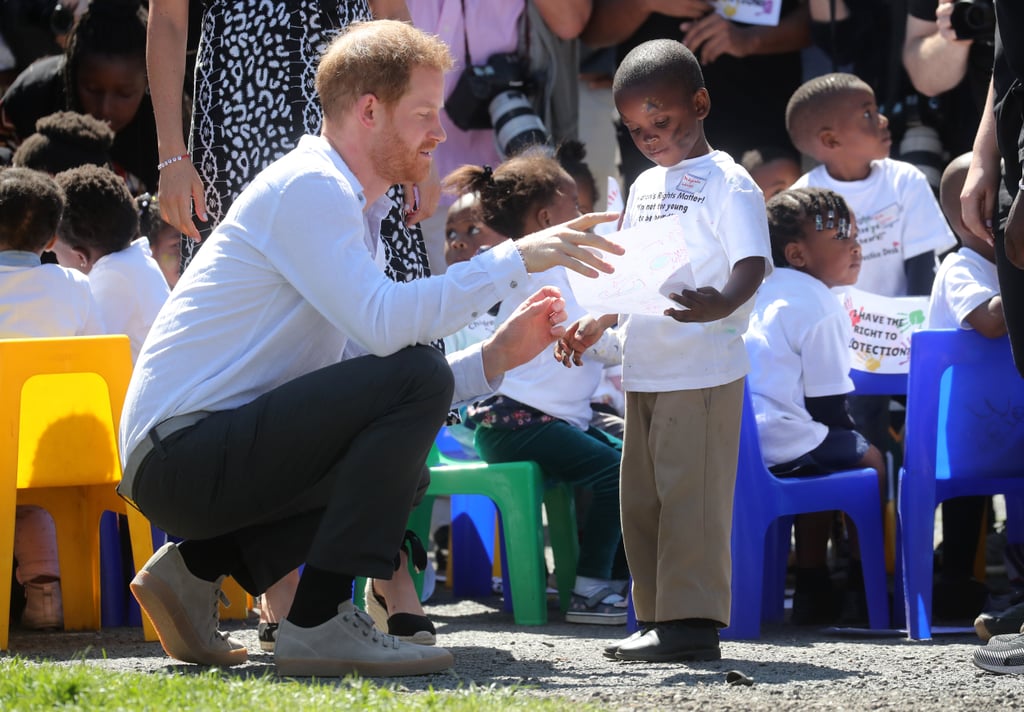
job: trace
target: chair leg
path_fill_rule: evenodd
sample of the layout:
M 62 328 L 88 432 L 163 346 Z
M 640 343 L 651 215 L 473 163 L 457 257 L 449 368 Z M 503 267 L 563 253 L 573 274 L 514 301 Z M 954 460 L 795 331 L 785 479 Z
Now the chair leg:
M 541 491 L 534 491 L 535 505 L 528 507 L 521 506 L 522 494 L 515 496 L 515 502 L 509 501 L 496 492 L 496 501 L 505 531 L 516 532 L 515 536 L 504 537 L 511 590 L 504 593 L 512 596 L 514 621 L 520 625 L 543 625 L 547 623 L 546 582 L 544 560 L 544 545 L 541 515 Z
M 902 565 L 903 569 L 905 610 L 909 638 L 917 640 L 931 639 L 931 631 L 933 559 L 932 551 L 935 502 L 933 497 L 923 497 L 918 493 L 906 493 L 901 485 L 899 503 Z
M 886 580 L 886 562 L 885 545 L 882 515 L 877 502 L 868 501 L 863 503 L 859 511 L 849 511 L 850 516 L 854 518 L 858 536 L 870 628 L 875 629 L 889 628 L 890 622 L 887 585 Z
M 545 489 L 544 504 L 547 515 L 549 536 L 552 548 L 561 609 L 563 613 L 568 610 L 571 600 L 572 590 L 575 584 L 576 568 L 579 555 L 579 541 L 575 513 L 575 504 L 572 487 L 560 484 Z
M 786 571 L 790 549 L 793 519 L 790 515 L 776 519 L 768 528 L 764 540 L 764 568 L 761 604 L 761 621 L 782 622 L 785 614 L 785 589 Z
M 7 572 L 12 571 L 13 559 L 15 516 L 15 500 L 13 496 L 5 498 L 0 507 L 0 571 Z M 9 646 L 9 624 L 11 596 L 10 597 L 11 587 L 7 584 L 6 577 L 0 587 L 0 650 L 7 650 Z M 14 492 L 14 484 L 12 481 L 9 491 Z
M 721 638 L 736 640 L 760 638 L 761 609 L 764 580 L 764 564 L 765 538 L 768 525 L 760 521 L 750 512 L 736 511 L 733 518 L 732 539 L 732 596 L 729 626 L 721 631 Z

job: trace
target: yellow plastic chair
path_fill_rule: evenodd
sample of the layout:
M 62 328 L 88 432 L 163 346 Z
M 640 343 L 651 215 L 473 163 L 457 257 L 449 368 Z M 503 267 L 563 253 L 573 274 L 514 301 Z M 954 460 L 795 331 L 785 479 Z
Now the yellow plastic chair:
M 12 570 L 15 505 L 36 505 L 48 510 L 56 525 L 65 630 L 101 629 L 99 520 L 104 510 L 127 514 L 135 567 L 140 569 L 153 554 L 152 536 L 149 521 L 116 494 L 115 488 L 122 475 L 117 443 L 121 411 L 132 369 L 128 337 L 114 336 L 0 340 L 0 571 Z M 10 590 L 7 585 L 0 586 L 0 649 L 8 649 Z M 158 639 L 149 621 L 143 616 L 145 640 Z

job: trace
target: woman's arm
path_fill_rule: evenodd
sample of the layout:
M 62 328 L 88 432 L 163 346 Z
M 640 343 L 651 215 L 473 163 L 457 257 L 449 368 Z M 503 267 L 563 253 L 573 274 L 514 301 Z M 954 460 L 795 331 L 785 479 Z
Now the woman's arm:
M 187 144 L 184 136 L 183 91 L 188 20 L 188 0 L 151 0 L 150 5 L 147 44 L 147 67 L 151 97 L 156 121 L 159 160 L 163 162 L 176 156 L 187 156 Z M 192 220 L 192 205 L 201 221 L 207 220 L 203 184 L 190 159 L 186 158 L 168 164 L 160 171 L 159 184 L 160 208 L 164 220 L 198 242 L 200 235 Z

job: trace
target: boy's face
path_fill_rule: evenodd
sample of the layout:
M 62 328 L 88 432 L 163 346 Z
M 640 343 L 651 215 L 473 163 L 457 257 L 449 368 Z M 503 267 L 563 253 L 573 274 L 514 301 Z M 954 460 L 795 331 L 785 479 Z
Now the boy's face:
M 450 209 L 446 219 L 444 251 L 446 264 L 450 265 L 469 260 L 482 249 L 502 242 L 504 238 L 486 225 L 480 218 L 478 207 L 476 203 L 458 207 L 454 206 Z
M 772 197 L 792 186 L 801 176 L 799 164 L 794 160 L 787 158 L 779 158 L 766 162 L 751 171 L 751 176 L 763 192 L 766 201 Z
M 853 285 L 858 279 L 862 261 L 861 248 L 857 239 L 858 232 L 855 218 L 851 214 L 848 235 L 845 239 L 837 237 L 839 232 L 838 228 L 826 228 L 820 231 L 816 230 L 813 216 L 804 221 L 803 234 L 800 240 L 787 244 L 785 251 L 787 262 L 798 269 L 818 279 L 828 287 Z
M 832 128 L 822 132 L 821 139 L 827 149 L 842 163 L 848 165 L 858 164 L 869 165 L 871 161 L 883 159 L 889 156 L 892 143 L 887 118 L 879 112 L 873 91 L 866 87 L 844 90 L 833 102 L 831 108 Z
M 706 154 L 710 151 L 704 135 L 702 122 L 710 111 L 710 99 L 707 91 L 703 87 L 690 95 L 678 85 L 663 83 L 654 83 L 621 90 L 615 95 L 615 103 L 623 122 L 638 149 L 650 160 L 662 167 L 672 166 L 683 160 Z

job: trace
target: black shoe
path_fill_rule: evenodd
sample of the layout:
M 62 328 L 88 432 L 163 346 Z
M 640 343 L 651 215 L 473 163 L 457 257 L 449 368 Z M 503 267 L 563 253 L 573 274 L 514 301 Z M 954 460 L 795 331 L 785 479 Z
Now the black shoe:
M 638 621 L 639 629 L 626 638 L 618 640 L 604 647 L 603 652 L 604 657 L 611 659 L 617 659 L 616 654 L 619 648 L 623 645 L 638 639 L 647 632 L 651 624 L 643 623 Z
M 640 637 L 621 643 L 615 654 L 616 659 L 621 660 L 656 662 L 685 661 L 708 661 L 721 659 L 718 628 L 713 622 L 693 619 L 653 623 Z

